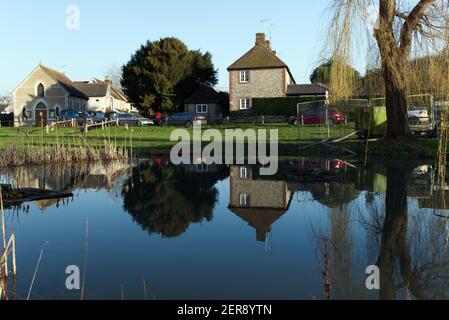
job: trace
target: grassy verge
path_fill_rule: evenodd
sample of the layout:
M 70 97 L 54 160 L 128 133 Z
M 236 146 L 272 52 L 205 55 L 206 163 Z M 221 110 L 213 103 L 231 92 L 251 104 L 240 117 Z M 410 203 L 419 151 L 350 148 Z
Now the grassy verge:
M 176 143 L 170 141 L 170 137 L 175 127 L 136 127 L 128 130 L 122 127 L 112 127 L 104 130 L 98 129 L 85 134 L 76 129 L 64 128 L 57 131 L 51 131 L 47 134 L 44 129 L 36 128 L 0 128 L 0 151 L 11 145 L 34 145 L 38 147 L 44 146 L 48 147 L 60 144 L 71 146 L 76 146 L 80 144 L 95 146 L 101 146 L 105 141 L 109 141 L 118 147 L 132 147 L 136 154 L 143 155 L 149 155 L 155 150 L 168 150 Z M 401 159 L 411 158 L 416 159 L 432 159 L 437 156 L 438 144 L 436 139 L 418 139 L 407 143 L 393 143 L 381 140 L 368 143 L 368 155 L 370 159 L 381 159 L 385 157 Z M 284 157 L 298 156 L 298 128 L 286 125 L 228 125 L 224 126 L 204 127 L 204 129 L 211 128 L 219 129 L 224 135 L 225 129 L 269 129 L 277 129 L 279 140 L 279 156 Z M 341 156 L 346 153 L 344 147 L 357 153 L 359 157 L 365 157 L 366 142 L 353 137 L 341 143 L 331 150 L 321 145 L 317 145 L 302 151 L 303 156 Z M 302 146 L 326 139 L 329 135 L 324 127 L 305 127 L 299 132 Z M 340 138 L 355 131 L 349 126 L 334 126 L 329 133 L 332 138 Z

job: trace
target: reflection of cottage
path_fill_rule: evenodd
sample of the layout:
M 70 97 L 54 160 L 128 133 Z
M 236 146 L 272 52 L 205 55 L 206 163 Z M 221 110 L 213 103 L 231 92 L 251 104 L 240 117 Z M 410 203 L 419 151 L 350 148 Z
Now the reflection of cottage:
M 217 92 L 214 88 L 208 87 L 202 87 L 191 96 L 184 101 L 185 107 L 185 112 L 192 114 L 198 119 L 205 120 L 209 123 L 219 122 L 223 116 L 228 114 L 229 97 L 227 93 L 221 92 Z
M 242 166 L 231 166 L 230 173 L 230 210 L 244 220 L 251 226 L 256 229 L 258 241 L 266 241 L 266 234 L 270 232 L 272 224 L 282 217 L 288 209 L 292 198 L 292 193 L 289 189 L 287 181 L 269 180 L 259 179 L 254 176 L 253 168 Z
M 114 86 L 110 80 L 105 78 L 104 82 L 95 78 L 90 81 L 80 81 L 74 82 L 75 87 L 89 97 L 88 106 L 88 111 L 101 112 L 128 112 L 132 111 L 132 107 L 127 97 L 120 88 Z
M 74 84 L 65 74 L 42 65 L 38 65 L 31 73 L 13 92 L 14 106 L 14 119 L 17 125 L 35 125 L 44 126 L 49 122 L 56 121 L 61 110 L 67 109 L 71 109 L 84 112 L 87 106 L 88 97 L 76 88 Z

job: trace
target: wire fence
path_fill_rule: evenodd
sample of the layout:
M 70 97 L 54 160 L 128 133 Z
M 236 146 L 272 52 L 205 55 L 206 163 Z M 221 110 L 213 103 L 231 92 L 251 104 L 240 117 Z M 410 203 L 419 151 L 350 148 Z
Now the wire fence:
M 350 99 L 331 102 L 328 100 L 320 100 L 297 104 L 297 115 L 289 119 L 289 123 L 298 127 L 298 140 L 300 145 L 311 145 L 322 142 L 333 141 L 339 141 L 354 136 L 361 138 L 370 138 L 381 137 L 385 135 L 387 131 L 387 121 L 386 98 L 373 98 L 371 99 Z M 443 108 L 437 108 L 434 97 L 430 94 L 424 94 L 420 95 L 412 95 L 408 97 L 408 103 L 407 118 L 412 132 L 418 135 L 423 135 L 435 137 L 438 126 L 439 120 L 439 115 L 446 106 L 445 103 Z

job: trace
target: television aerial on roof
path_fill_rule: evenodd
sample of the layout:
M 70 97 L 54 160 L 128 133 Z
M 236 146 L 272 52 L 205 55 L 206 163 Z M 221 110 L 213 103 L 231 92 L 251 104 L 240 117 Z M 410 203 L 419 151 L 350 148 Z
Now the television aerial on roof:
M 265 33 L 269 35 L 269 39 L 271 42 L 272 38 L 272 27 L 275 25 L 271 23 L 269 23 L 273 20 L 270 18 L 269 18 L 258 21 L 262 24 L 264 24 Z

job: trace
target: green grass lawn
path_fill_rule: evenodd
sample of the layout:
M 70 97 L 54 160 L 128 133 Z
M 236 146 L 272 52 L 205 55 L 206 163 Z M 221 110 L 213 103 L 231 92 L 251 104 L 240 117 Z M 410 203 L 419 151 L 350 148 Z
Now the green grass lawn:
M 123 127 L 111 127 L 104 130 L 99 129 L 93 130 L 86 134 L 81 133 L 79 129 L 64 128 L 46 133 L 44 128 L 0 128 L 0 150 L 4 149 L 9 145 L 19 145 L 29 144 L 39 147 L 60 143 L 72 145 L 102 145 L 105 139 L 112 141 L 118 146 L 127 147 L 132 145 L 133 149 L 143 155 L 150 154 L 152 150 L 169 150 L 176 142 L 170 142 L 170 137 L 175 127 L 137 127 L 127 130 Z M 419 158 L 432 158 L 436 157 L 438 146 L 436 139 L 417 139 L 416 141 L 400 144 L 395 144 L 384 141 L 370 142 L 368 147 L 370 157 Z M 204 126 L 203 129 L 214 128 L 219 129 L 223 134 L 226 129 L 277 129 L 279 140 L 279 155 L 284 156 L 298 156 L 298 128 L 284 124 L 278 125 L 238 125 Z M 301 128 L 299 135 L 302 146 L 327 139 L 328 133 L 326 127 L 310 126 Z M 355 136 L 338 145 L 352 150 L 364 157 L 366 146 L 365 141 L 359 140 Z M 334 154 L 345 153 L 340 147 L 331 151 L 320 145 L 303 150 L 302 155 L 320 156 Z M 355 131 L 353 126 L 349 125 L 333 126 L 330 131 L 331 139 L 336 139 L 347 135 Z M 192 132 L 191 127 L 188 131 Z

